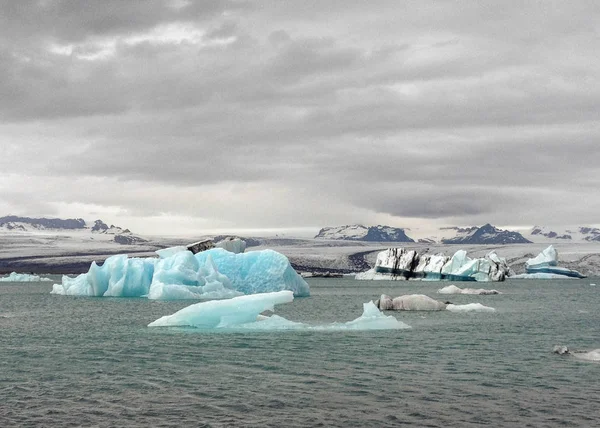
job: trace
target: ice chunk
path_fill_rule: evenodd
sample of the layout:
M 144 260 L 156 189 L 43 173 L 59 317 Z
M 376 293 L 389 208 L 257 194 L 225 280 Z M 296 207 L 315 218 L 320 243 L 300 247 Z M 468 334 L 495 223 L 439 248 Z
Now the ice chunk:
M 198 259 L 190 251 L 181 251 L 165 259 L 160 259 L 156 264 L 147 298 L 161 300 L 192 299 L 211 299 L 228 298 L 242 295 L 243 293 L 232 289 L 231 281 L 217 270 L 210 256 L 205 258 L 204 265 L 200 266 Z
M 585 351 L 577 350 L 573 351 L 569 350 L 566 346 L 555 345 L 552 352 L 562 355 L 568 355 L 581 360 L 591 361 L 596 362 L 600 362 L 600 349 L 596 349 L 591 351 Z
M 558 258 L 558 254 L 552 244 L 544 250 L 534 258 L 527 260 L 526 265 L 527 268 L 536 268 L 553 266 L 557 266 Z
M 572 355 L 576 358 L 583 360 L 600 362 L 600 349 L 596 349 L 588 352 L 573 352 Z
M 27 274 L 21 274 L 16 272 L 12 272 L 9 276 L 4 277 L 0 277 L 0 282 L 41 282 L 52 281 L 52 279 L 38 276 L 39 275 Z
M 495 312 L 495 309 L 491 307 L 485 306 L 479 303 L 469 303 L 471 304 L 460 305 L 448 304 L 446 308 L 448 311 L 455 312 Z
M 312 325 L 291 321 L 277 315 L 266 317 L 260 313 L 269 310 L 273 312 L 275 305 L 293 301 L 293 294 L 290 290 L 270 293 L 263 293 L 237 297 L 226 300 L 211 301 L 199 303 L 189 306 L 171 315 L 165 316 L 149 324 L 148 327 L 161 327 L 184 326 L 205 329 L 240 329 L 263 330 L 364 330 L 403 329 L 411 327 L 391 316 L 387 316 L 377 309 L 373 302 L 363 304 L 363 314 L 357 319 L 344 323 L 335 323 L 324 325 Z
M 406 295 L 397 297 L 393 299 L 389 296 L 383 294 L 376 303 L 376 306 L 383 310 L 393 310 L 416 311 L 438 311 L 446 309 L 446 304 L 431 298 L 425 295 L 417 294 L 412 295 Z
M 156 259 L 128 259 L 127 254 L 112 256 L 106 259 L 102 266 L 98 266 L 94 261 L 91 265 L 89 271 L 74 278 L 63 276 L 61 284 L 53 284 L 52 294 L 88 296 L 139 297 L 147 294 L 151 283 Z
M 557 266 L 558 260 L 558 253 L 551 244 L 537 256 L 526 261 L 526 272 L 527 276 L 521 275 L 515 276 L 518 278 L 534 278 L 538 279 L 559 278 L 564 278 L 568 277 L 577 278 L 586 278 L 580 272 L 573 270 Z M 528 275 L 532 274 L 539 275 L 534 277 Z M 550 275 L 559 275 L 557 276 L 548 276 Z M 538 274 L 547 274 L 545 275 L 540 275 Z
M 161 259 L 170 257 L 177 253 L 184 251 L 190 251 L 184 246 L 173 246 L 175 247 L 170 247 L 154 251 Z
M 491 252 L 483 258 L 472 259 L 468 257 L 466 251 L 462 250 L 457 251 L 450 259 L 442 254 L 430 255 L 420 255 L 413 250 L 408 250 L 401 248 L 390 248 L 378 254 L 374 269 L 356 275 L 356 279 L 387 279 L 396 280 L 400 279 L 470 281 L 503 281 L 508 273 L 509 269 L 505 259 L 498 257 L 495 252 Z
M 450 285 L 438 290 L 438 294 L 462 294 L 477 295 L 481 295 L 502 294 L 496 290 L 478 289 L 466 288 L 462 289 L 454 285 Z
M 215 248 L 194 255 L 202 265 L 210 255 L 219 272 L 228 277 L 231 281 L 234 289 L 245 294 L 250 294 L 288 290 L 293 291 L 295 296 L 308 296 L 310 292 L 308 284 L 293 268 L 286 256 L 272 250 L 253 251 L 247 253 L 235 254 L 220 248 Z
M 214 300 L 193 304 L 171 315 L 165 316 L 149 324 L 148 327 L 167 326 L 187 326 L 210 329 L 237 326 L 256 321 L 261 312 L 268 310 L 273 311 L 275 305 L 292 302 L 294 297 L 290 290 L 276 292 L 256 294 L 236 297 L 224 300 Z
M 238 254 L 244 252 L 246 248 L 246 242 L 238 238 L 228 237 L 216 243 L 215 246 L 218 248 L 222 248 L 230 252 Z
M 218 248 L 195 254 L 186 250 L 182 251 L 168 250 L 159 259 L 151 258 L 128 258 L 125 254 L 108 257 L 101 267 L 93 262 L 88 273 L 72 278 L 64 276 L 61 284 L 54 284 L 52 293 L 64 295 L 129 297 L 147 296 L 152 299 L 191 299 L 228 298 L 240 295 L 286 290 L 291 290 L 298 296 L 309 296 L 309 285 L 294 270 L 285 256 L 274 251 L 268 250 L 239 254 L 235 254 L 223 249 Z
M 513 275 L 508 278 L 511 279 L 572 279 L 574 280 L 579 278 L 572 276 L 567 276 L 555 273 L 547 273 L 542 272 L 538 273 L 528 273 Z

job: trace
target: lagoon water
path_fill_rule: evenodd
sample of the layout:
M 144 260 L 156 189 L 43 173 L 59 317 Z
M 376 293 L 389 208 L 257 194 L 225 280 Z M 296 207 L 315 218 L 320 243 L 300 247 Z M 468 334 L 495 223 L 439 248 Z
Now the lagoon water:
M 444 427 L 493 426 L 600 426 L 600 364 L 552 354 L 553 345 L 560 344 L 575 349 L 600 349 L 600 287 L 589 286 L 599 280 L 518 280 L 489 284 L 505 294 L 488 296 L 438 295 L 435 290 L 450 283 L 361 281 L 345 279 L 311 279 L 311 296 L 277 308 L 276 313 L 289 319 L 315 324 L 352 320 L 362 314 L 362 304 L 384 293 L 394 296 L 418 293 L 459 304 L 477 302 L 496 308 L 497 313 L 391 313 L 413 329 L 357 332 L 299 331 L 265 332 L 223 332 L 146 327 L 151 321 L 189 305 L 192 301 L 160 302 L 139 298 L 81 298 L 50 295 L 51 283 L 3 283 L 0 287 L 0 426 L 57 426 L 145 427 L 216 426 L 304 427 L 311 426 L 375 427 L 416 426 Z

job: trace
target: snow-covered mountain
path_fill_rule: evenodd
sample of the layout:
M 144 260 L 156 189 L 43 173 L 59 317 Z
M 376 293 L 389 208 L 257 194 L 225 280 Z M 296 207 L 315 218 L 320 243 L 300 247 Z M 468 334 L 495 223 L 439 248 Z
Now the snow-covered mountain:
M 357 224 L 349 225 L 333 227 L 326 227 L 321 229 L 314 239 L 348 240 L 353 241 L 384 242 L 416 242 L 406 235 L 404 229 L 381 225 L 369 227 Z
M 10 215 L 8 216 L 0 217 L 0 230 L 13 231 L 21 231 L 25 232 L 29 231 L 52 230 L 70 230 L 83 229 L 86 227 L 86 223 L 82 218 L 74 219 L 44 218 L 33 218 Z
M 566 228 L 542 226 L 535 226 L 524 235 L 533 242 L 600 242 L 600 228 L 586 226 L 566 227 Z
M 453 228 L 445 228 L 448 229 L 456 229 L 456 237 L 442 239 L 441 242 L 445 244 L 505 244 L 528 243 L 532 242 L 524 237 L 520 233 L 512 231 L 504 230 L 495 227 L 488 223 L 481 227 Z
M 95 220 L 93 225 L 88 224 L 84 219 L 36 218 L 24 217 L 9 215 L 10 216 L 0 217 L 0 233 L 37 234 L 59 233 L 62 234 L 86 235 L 90 234 L 106 236 L 106 240 L 111 240 L 117 243 L 125 245 L 129 245 L 137 243 L 146 242 L 146 240 L 132 233 L 129 229 L 125 229 L 113 225 L 109 226 L 101 220 Z

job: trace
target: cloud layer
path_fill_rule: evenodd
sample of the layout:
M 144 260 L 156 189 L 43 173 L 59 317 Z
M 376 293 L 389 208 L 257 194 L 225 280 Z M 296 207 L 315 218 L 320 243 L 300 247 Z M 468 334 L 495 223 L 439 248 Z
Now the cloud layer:
M 414 2 L 276 2 L 212 1 L 82 2 L 50 1 L 1 1 L 0 31 L 0 212 L 28 215 L 99 216 L 145 233 L 170 233 L 184 225 L 189 229 L 296 228 L 362 222 L 404 226 L 493 223 L 498 225 L 565 224 L 596 224 L 600 201 L 594 192 L 600 185 L 600 62 L 596 55 L 600 9 L 595 2 L 496 3 Z

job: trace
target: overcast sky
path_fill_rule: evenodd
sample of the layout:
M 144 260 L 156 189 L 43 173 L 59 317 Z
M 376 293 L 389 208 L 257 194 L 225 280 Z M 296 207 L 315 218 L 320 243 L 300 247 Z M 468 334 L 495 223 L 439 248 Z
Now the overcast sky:
M 488 222 L 500 226 L 599 224 L 600 205 L 600 4 L 596 1 L 321 1 L 98 1 L 0 1 L 0 214 L 97 218 L 146 234 L 175 234 L 252 229 L 316 230 L 323 226 L 356 223 L 428 228 L 446 225 L 480 225 Z

